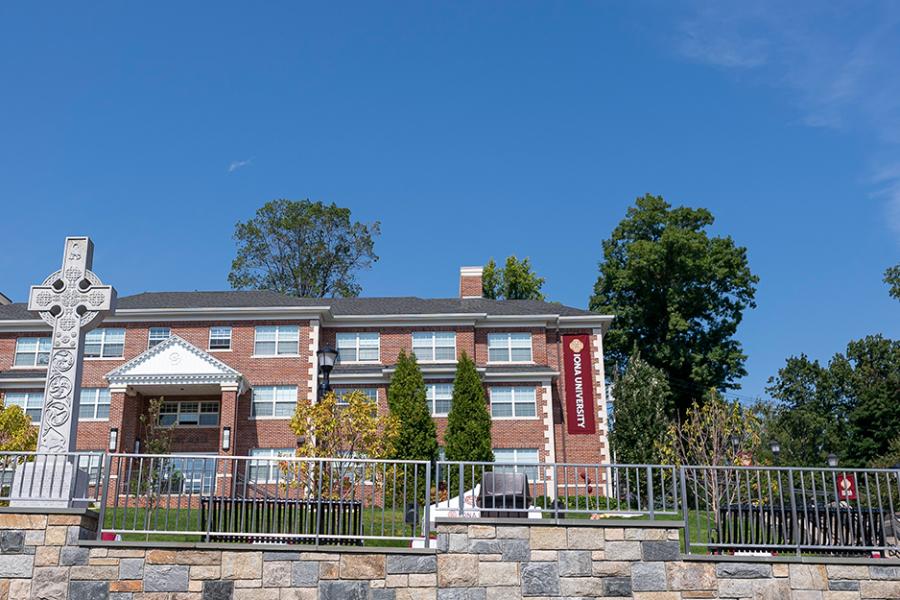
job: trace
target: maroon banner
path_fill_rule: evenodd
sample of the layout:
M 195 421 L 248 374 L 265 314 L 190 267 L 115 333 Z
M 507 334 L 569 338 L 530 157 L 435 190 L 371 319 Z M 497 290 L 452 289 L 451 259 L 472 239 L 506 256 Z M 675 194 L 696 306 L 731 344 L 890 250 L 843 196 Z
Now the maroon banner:
M 562 335 L 563 353 L 563 372 L 565 380 L 566 412 L 567 430 L 569 434 L 596 434 L 594 390 L 594 380 L 592 366 L 590 343 L 590 334 Z

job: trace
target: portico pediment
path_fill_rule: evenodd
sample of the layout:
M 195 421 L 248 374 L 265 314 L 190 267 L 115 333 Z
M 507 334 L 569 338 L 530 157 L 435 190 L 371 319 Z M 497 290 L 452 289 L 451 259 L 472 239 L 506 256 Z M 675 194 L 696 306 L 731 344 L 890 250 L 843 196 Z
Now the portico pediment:
M 224 388 L 236 388 L 239 392 L 243 384 L 243 378 L 241 374 L 207 352 L 191 344 L 182 338 L 173 335 L 107 374 L 106 378 L 112 387 L 181 385 L 204 385 L 217 384 Z

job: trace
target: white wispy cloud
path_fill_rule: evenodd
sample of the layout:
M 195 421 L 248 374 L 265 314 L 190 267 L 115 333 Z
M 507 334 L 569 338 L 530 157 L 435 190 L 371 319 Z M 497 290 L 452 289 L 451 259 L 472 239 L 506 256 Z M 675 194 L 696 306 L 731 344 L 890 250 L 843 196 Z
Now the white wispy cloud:
M 808 126 L 828 128 L 864 136 L 871 140 L 870 161 L 876 166 L 868 180 L 873 188 L 873 195 L 884 200 L 889 225 L 900 235 L 900 3 L 889 0 L 878 2 L 777 2 L 764 0 L 755 2 L 697 3 L 682 17 L 675 40 L 675 49 L 687 59 L 737 73 L 758 83 L 783 88 L 797 107 L 802 122 Z
M 254 158 L 249 158 L 251 159 L 233 161 L 229 164 L 228 171 L 230 173 L 242 168 L 251 164 Z

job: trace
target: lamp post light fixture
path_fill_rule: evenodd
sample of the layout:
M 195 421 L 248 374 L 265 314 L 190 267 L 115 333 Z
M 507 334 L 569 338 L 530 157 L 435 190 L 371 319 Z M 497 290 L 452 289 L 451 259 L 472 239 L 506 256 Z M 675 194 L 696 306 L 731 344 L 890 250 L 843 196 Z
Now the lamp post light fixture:
M 115 452 L 118 447 L 118 428 L 114 427 L 109 430 L 108 449 L 111 452 Z
M 135 454 L 139 454 L 141 449 L 141 442 L 140 438 L 136 438 L 134 444 L 134 452 Z
M 231 436 L 232 432 L 231 427 L 224 427 L 222 433 L 222 451 L 229 451 L 231 447 Z
M 317 351 L 318 366 L 322 374 L 322 382 L 320 385 L 320 396 L 331 390 L 330 383 L 330 373 L 339 357 L 339 352 L 333 348 L 329 347 L 325 347 Z
M 732 434 L 729 438 L 734 452 L 737 453 L 740 445 L 741 439 L 737 434 Z
M 770 448 L 772 453 L 776 460 L 779 457 L 781 448 L 780 449 L 780 444 L 777 440 L 773 440 L 770 444 Z
M 830 453 L 827 457 L 827 463 L 829 467 L 834 468 L 838 466 L 839 462 L 838 456 L 834 453 Z

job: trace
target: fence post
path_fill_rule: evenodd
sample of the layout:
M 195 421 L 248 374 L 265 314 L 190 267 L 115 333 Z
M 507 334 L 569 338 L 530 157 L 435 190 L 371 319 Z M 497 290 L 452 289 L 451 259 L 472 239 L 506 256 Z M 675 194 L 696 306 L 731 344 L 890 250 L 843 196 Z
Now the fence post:
M 102 489 L 100 509 L 98 517 L 97 538 L 100 541 L 105 521 L 105 515 L 111 476 L 110 475 L 112 458 L 110 454 L 104 453 L 103 458 Z
M 788 481 L 792 519 L 792 535 L 794 544 L 796 548 L 797 555 L 800 556 L 800 525 L 798 521 L 798 515 L 796 503 L 793 474 L 793 468 L 788 468 Z
M 690 524 L 687 495 L 686 476 L 686 469 L 684 465 L 679 466 L 679 474 L 681 490 L 682 508 L 684 512 L 684 524 L 685 546 L 685 553 L 690 555 L 691 551 Z
M 460 461 L 458 464 L 458 508 L 459 512 L 458 517 L 460 518 L 464 517 L 465 513 L 464 502 L 465 504 L 464 491 L 464 464 Z
M 431 493 L 431 463 L 430 461 L 425 464 L 425 479 L 426 483 L 425 488 L 426 489 L 423 526 L 422 524 L 425 541 L 425 548 L 430 548 L 430 519 Z
M 654 509 L 655 499 L 653 477 L 653 470 L 651 466 L 646 467 L 647 478 L 648 494 L 647 493 L 649 508 L 649 515 L 651 520 L 655 520 L 655 507 Z
M 209 500 L 207 509 L 205 533 L 205 541 L 209 542 L 211 538 L 211 523 L 216 492 L 218 482 L 214 479 L 213 485 L 209 496 Z M 218 474 L 218 470 L 219 462 L 218 458 L 213 458 L 214 464 L 213 472 L 215 478 Z M 200 496 L 202 505 L 202 480 L 201 480 Z M 222 510 L 224 510 L 224 501 L 223 503 Z

